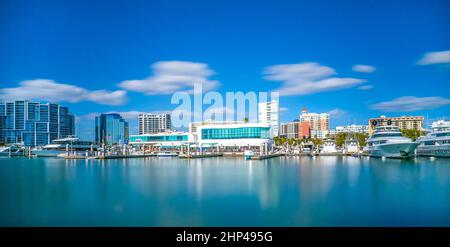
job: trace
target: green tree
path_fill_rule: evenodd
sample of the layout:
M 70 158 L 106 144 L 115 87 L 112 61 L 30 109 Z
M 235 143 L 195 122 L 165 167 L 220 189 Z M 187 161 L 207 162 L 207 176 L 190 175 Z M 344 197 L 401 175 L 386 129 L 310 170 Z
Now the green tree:
M 413 139 L 411 140 L 416 141 L 418 137 L 425 135 L 425 132 L 423 131 L 418 130 L 414 129 L 403 129 L 405 130 L 401 130 L 402 134 L 407 137 Z
M 316 146 L 317 147 L 323 144 L 323 140 L 318 138 L 314 138 L 313 140 L 312 138 L 312 141 L 315 147 Z
M 356 136 L 356 138 L 358 142 L 359 147 L 363 147 L 366 146 L 366 139 L 368 138 L 368 134 L 366 133 L 357 133 Z
M 293 138 L 289 138 L 288 140 L 288 144 L 291 146 L 293 146 L 296 142 L 297 141 Z
M 335 138 L 336 142 L 336 146 L 338 147 L 342 147 L 343 146 L 346 139 L 348 135 L 348 133 L 337 133 Z
M 276 145 L 277 146 L 281 146 L 285 144 L 286 143 L 286 139 L 285 137 L 281 137 L 277 136 L 278 137 L 274 137 L 274 141 Z
M 248 123 L 249 121 L 250 120 L 246 117 L 243 119 L 244 123 Z

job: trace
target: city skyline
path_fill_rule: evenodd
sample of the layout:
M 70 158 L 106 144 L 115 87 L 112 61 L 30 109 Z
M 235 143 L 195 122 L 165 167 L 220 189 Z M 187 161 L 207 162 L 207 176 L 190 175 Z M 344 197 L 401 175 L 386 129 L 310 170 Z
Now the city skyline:
M 399 1 L 388 5 L 383 1 L 362 3 L 354 1 L 331 2 L 323 1 L 314 2 L 288 1 L 274 6 L 265 1 L 257 4 L 219 1 L 212 4 L 200 0 L 188 3 L 173 1 L 155 2 L 133 1 L 133 6 L 115 2 L 104 8 L 104 2 L 70 1 L 62 3 L 55 2 L 16 1 L 0 3 L 0 30 L 5 36 L 0 42 L 0 101 L 23 99 L 59 103 L 70 108 L 72 113 L 78 117 L 77 132 L 80 137 L 92 139 L 96 114 L 117 112 L 130 122 L 130 133 L 137 133 L 138 114 L 168 112 L 177 107 L 170 104 L 171 93 L 189 90 L 194 83 L 203 81 L 205 89 L 223 94 L 229 91 L 280 91 L 280 123 L 297 119 L 302 107 L 307 107 L 310 112 L 325 112 L 330 114 L 330 127 L 349 124 L 367 124 L 367 119 L 384 115 L 390 116 L 419 115 L 433 119 L 449 116 L 450 38 L 446 31 L 450 27 L 446 11 L 450 4 L 446 1 Z

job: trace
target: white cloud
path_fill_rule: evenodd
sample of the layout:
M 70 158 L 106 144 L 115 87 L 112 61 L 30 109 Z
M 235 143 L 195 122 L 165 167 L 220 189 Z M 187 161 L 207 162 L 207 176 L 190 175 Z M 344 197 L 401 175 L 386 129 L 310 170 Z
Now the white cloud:
M 354 65 L 352 68 L 353 71 L 363 73 L 371 73 L 375 71 L 377 69 L 373 66 L 369 65 L 356 64 L 358 65 Z
M 5 100 L 23 99 L 44 100 L 52 102 L 65 102 L 76 103 L 82 101 L 89 101 L 101 104 L 112 105 L 120 105 L 125 103 L 127 99 L 126 95 L 126 91 L 121 90 L 113 91 L 99 90 L 91 91 L 74 85 L 59 83 L 52 80 L 44 79 L 36 79 L 34 80 L 30 80 L 19 82 L 20 87 L 10 88 L 4 88 L 0 89 L 0 99 Z
M 130 91 L 142 92 L 148 95 L 165 94 L 170 94 L 179 91 L 183 91 L 191 93 L 193 88 L 194 84 L 199 83 L 203 84 L 203 91 L 207 91 L 212 90 L 218 87 L 219 82 L 214 80 L 209 80 L 209 77 L 215 74 L 215 72 L 209 68 L 208 64 L 185 61 L 161 61 L 152 64 L 153 75 L 143 80 L 127 80 L 120 83 L 119 86 Z
M 450 104 L 450 99 L 439 97 L 422 97 L 422 98 L 411 96 L 400 97 L 395 99 L 391 101 L 382 102 L 371 105 L 371 108 L 377 110 L 385 112 L 409 112 L 428 109 L 433 109 Z
M 331 77 L 337 74 L 335 70 L 332 68 L 311 62 L 295 64 L 286 64 L 270 66 L 264 69 L 265 79 L 272 81 L 282 81 L 282 86 L 274 91 L 279 91 L 280 95 L 284 96 L 291 95 L 304 95 L 327 91 L 337 90 L 352 87 L 366 81 L 364 79 Z
M 448 50 L 444 51 L 431 52 L 424 54 L 424 56 L 416 63 L 420 65 L 439 64 L 446 63 L 450 63 L 450 50 Z
M 369 90 L 373 88 L 373 85 L 364 85 L 357 88 L 360 90 Z
M 289 110 L 288 108 L 284 107 L 280 107 L 279 111 L 280 109 L 280 112 L 285 112 Z
M 137 111 L 131 110 L 133 111 L 113 111 L 103 112 L 104 115 L 105 114 L 116 113 L 122 116 L 124 119 L 129 120 L 138 120 L 138 116 L 141 114 L 145 114 L 150 112 Z M 101 115 L 99 114 L 103 114 L 100 112 L 93 112 L 81 116 L 78 118 L 83 119 L 95 119 L 95 117 Z M 151 113 L 170 113 L 170 111 L 151 111 Z
M 332 110 L 331 110 L 327 112 L 330 116 L 330 118 L 334 118 L 343 117 L 348 115 L 348 112 L 344 110 L 337 108 Z

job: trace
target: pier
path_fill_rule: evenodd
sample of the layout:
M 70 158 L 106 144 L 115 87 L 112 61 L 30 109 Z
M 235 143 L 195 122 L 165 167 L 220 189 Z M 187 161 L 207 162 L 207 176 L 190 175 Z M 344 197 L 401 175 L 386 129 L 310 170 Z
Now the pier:
M 201 158 L 216 157 L 220 157 L 224 155 L 221 153 L 212 153 L 210 154 L 181 154 L 177 157 L 182 158 L 188 159 L 195 158 Z
M 276 154 L 272 154 L 260 155 L 251 157 L 251 160 L 260 160 L 272 158 L 283 156 L 285 155 L 283 154 L 278 153 Z

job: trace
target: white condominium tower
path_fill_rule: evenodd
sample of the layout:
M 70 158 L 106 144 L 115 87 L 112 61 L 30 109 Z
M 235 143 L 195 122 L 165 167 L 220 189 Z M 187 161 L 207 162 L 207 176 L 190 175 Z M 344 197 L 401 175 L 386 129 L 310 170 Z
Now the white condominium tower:
M 147 114 L 140 114 L 139 117 L 139 133 L 140 135 L 145 134 L 151 134 L 165 132 L 170 131 L 171 127 L 171 118 L 170 114 L 153 114 L 149 113 Z
M 279 106 L 279 102 L 275 100 L 273 100 L 269 102 L 262 102 L 258 104 L 258 118 L 259 122 L 264 124 L 268 124 L 271 128 L 270 135 L 271 138 L 279 135 L 280 115 Z

